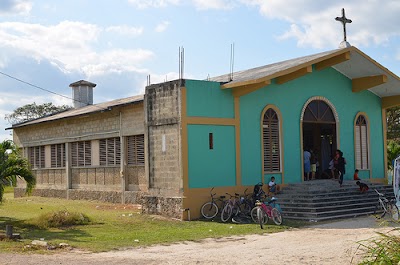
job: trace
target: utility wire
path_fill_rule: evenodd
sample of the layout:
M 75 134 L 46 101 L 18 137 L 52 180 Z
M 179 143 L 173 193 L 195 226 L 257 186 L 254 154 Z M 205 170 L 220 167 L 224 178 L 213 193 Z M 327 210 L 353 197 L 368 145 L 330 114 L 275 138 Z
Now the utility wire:
M 85 103 L 80 101 L 64 95 L 57 93 L 47 89 L 41 87 L 28 82 L 10 75 L 0 71 L 0 75 L 1 74 L 7 77 L 8 77 L 17 81 L 33 87 L 41 90 L 58 96 L 75 101 L 82 103 Z M 91 105 L 99 109 L 104 110 L 106 109 L 104 108 L 102 108 L 95 105 Z

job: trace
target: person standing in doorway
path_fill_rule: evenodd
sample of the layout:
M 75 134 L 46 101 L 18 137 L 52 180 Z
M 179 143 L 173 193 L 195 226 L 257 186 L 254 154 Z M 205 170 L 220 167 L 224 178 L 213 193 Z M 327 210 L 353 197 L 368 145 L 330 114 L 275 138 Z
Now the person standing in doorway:
M 337 158 L 337 164 L 336 169 L 338 170 L 339 180 L 340 187 L 342 187 L 344 175 L 345 175 L 345 169 L 346 161 L 344 157 L 343 158 L 343 153 L 342 151 L 338 149 L 336 152 L 335 158 Z
M 311 166 L 310 162 L 311 154 L 308 150 L 310 149 L 306 148 L 303 153 L 304 165 L 304 167 L 305 181 L 310 180 L 310 176 Z
M 311 155 L 310 159 L 311 169 L 311 179 L 314 180 L 315 180 L 315 176 L 317 171 L 317 163 L 318 165 L 317 154 L 312 150 L 310 150 Z

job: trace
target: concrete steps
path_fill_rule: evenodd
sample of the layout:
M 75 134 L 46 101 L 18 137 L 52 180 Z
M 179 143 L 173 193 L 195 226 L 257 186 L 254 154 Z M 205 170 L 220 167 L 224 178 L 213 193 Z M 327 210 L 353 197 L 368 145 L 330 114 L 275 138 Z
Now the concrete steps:
M 378 196 L 374 189 L 386 194 L 388 198 L 393 197 L 393 186 L 373 183 L 368 183 L 368 181 L 362 181 L 369 185 L 369 191 L 361 194 L 355 181 L 346 180 L 341 188 L 336 180 L 315 180 L 297 184 L 291 184 L 283 188 L 281 193 L 276 196 L 283 212 L 283 218 L 290 219 L 319 222 L 317 221 L 342 218 L 350 218 L 362 215 L 372 214 L 375 210 L 375 206 L 378 200 Z

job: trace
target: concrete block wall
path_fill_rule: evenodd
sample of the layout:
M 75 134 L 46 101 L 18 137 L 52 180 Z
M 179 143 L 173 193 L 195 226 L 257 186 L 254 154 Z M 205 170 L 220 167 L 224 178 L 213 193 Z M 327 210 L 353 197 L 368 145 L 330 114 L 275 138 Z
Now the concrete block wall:
M 24 147 L 44 145 L 78 141 L 83 140 L 96 140 L 101 138 L 116 137 L 120 136 L 120 132 L 124 136 L 126 136 L 144 133 L 144 116 L 143 103 L 135 103 L 137 104 L 123 106 L 114 108 L 110 111 L 102 112 L 95 112 L 82 116 L 71 117 L 49 122 L 40 123 L 28 126 L 13 129 L 13 138 L 18 147 Z
M 149 192 L 151 196 L 158 196 L 177 197 L 182 196 L 182 192 L 183 186 L 181 168 L 180 146 L 181 106 L 180 89 L 184 84 L 183 79 L 154 85 L 146 87 L 145 101 L 146 111 L 146 122 L 148 137 Z
M 32 172 L 36 178 L 36 187 L 41 188 L 56 188 L 65 189 L 66 187 L 66 183 L 67 181 L 65 172 L 65 168 L 56 168 L 58 169 L 52 168 L 54 169 L 40 169 L 32 170 Z

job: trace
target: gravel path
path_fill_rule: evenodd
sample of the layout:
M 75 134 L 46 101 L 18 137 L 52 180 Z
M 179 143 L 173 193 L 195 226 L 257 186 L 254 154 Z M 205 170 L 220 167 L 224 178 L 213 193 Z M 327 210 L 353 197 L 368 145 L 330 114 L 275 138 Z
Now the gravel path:
M 44 265 L 63 264 L 95 265 L 138 264 L 171 264 L 175 265 L 202 264 L 280 264 L 356 264 L 360 257 L 360 252 L 357 242 L 376 236 L 376 232 L 390 231 L 390 227 L 382 226 L 372 217 L 360 217 L 356 218 L 316 225 L 305 228 L 295 229 L 273 234 L 239 236 L 216 239 L 207 239 L 196 242 L 185 242 L 169 245 L 159 245 L 142 248 L 134 248 L 123 250 L 100 253 L 87 253 L 76 251 L 51 255 L 42 255 L 0 254 L 0 264 L 11 265 L 19 264 L 28 265 L 39 264 Z

